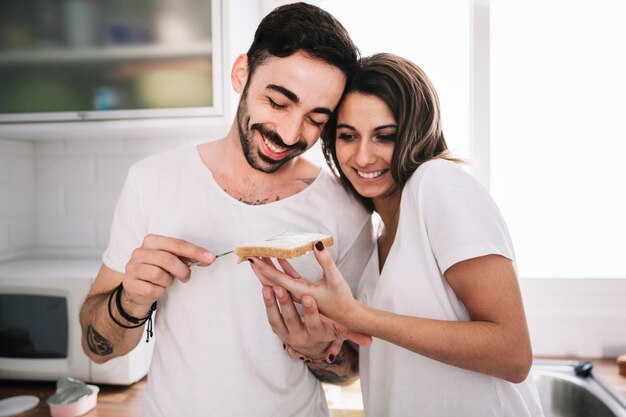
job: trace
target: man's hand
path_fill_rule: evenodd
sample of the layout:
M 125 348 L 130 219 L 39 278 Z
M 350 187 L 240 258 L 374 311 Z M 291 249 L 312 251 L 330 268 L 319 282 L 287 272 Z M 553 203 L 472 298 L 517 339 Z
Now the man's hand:
M 153 302 L 159 299 L 176 278 L 186 282 L 190 276 L 190 271 L 186 261 L 200 261 L 202 266 L 207 266 L 214 262 L 216 256 L 205 249 L 182 240 L 156 235 L 147 235 L 144 240 L 141 247 L 135 250 L 126 266 L 126 273 L 122 274 L 103 265 L 97 276 L 81 309 L 80 320 L 83 333 L 83 349 L 91 359 L 97 363 L 102 363 L 112 358 L 126 354 L 136 346 L 141 337 L 142 328 L 129 329 L 121 327 L 113 322 L 107 311 L 112 291 L 122 282 L 124 287 L 121 295 L 122 308 L 133 317 L 140 318 L 146 316 Z M 125 321 L 114 306 L 111 311 L 119 321 Z
M 300 316 L 291 297 L 287 291 L 281 287 L 263 286 L 263 293 L 268 319 L 274 332 L 281 338 L 285 350 L 292 358 L 304 361 L 312 372 L 320 381 L 343 385 L 351 383 L 358 375 L 358 350 L 349 343 L 344 343 L 347 339 L 362 345 L 371 345 L 371 337 L 348 330 L 343 326 L 319 313 L 314 299 L 310 296 L 302 296 L 302 302 L 304 317 Z
M 151 234 L 145 237 L 141 247 L 134 250 L 130 259 L 126 266 L 123 281 L 124 288 L 122 301 L 124 309 L 130 314 L 136 317 L 142 317 L 146 315 L 152 303 L 162 297 L 166 289 L 172 285 L 176 278 L 185 283 L 190 279 L 190 270 L 186 263 L 190 261 L 199 261 L 201 266 L 207 266 L 213 263 L 216 259 L 214 254 L 203 248 L 183 240 Z

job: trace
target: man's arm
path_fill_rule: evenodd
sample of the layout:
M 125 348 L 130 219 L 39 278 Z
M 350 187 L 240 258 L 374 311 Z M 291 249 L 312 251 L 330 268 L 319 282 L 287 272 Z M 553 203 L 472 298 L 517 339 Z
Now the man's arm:
M 124 274 L 114 271 L 103 265 L 81 309 L 80 318 L 83 335 L 82 342 L 83 350 L 95 363 L 103 363 L 112 358 L 126 354 L 134 348 L 140 339 L 144 326 L 128 329 L 115 322 L 130 326 L 134 325 L 121 316 L 120 309 L 135 318 L 143 318 L 147 316 L 153 303 L 160 299 L 176 279 L 186 283 L 190 278 L 190 270 L 185 261 L 200 261 L 199 266 L 208 266 L 214 262 L 216 256 L 205 249 L 182 240 L 156 235 L 148 235 L 144 239 L 141 247 L 134 250 L 130 259 L 126 266 Z M 119 290 L 121 306 L 117 305 L 116 297 L 110 297 L 121 282 L 124 286 Z
M 86 354 L 96 363 L 103 363 L 112 358 L 124 355 L 132 350 L 137 344 L 141 338 L 143 327 L 132 329 L 126 329 L 114 323 L 109 314 L 108 305 L 110 295 L 123 279 L 123 274 L 112 270 L 103 264 L 81 309 L 80 316 L 82 331 L 82 347 Z M 111 300 L 111 312 L 119 322 L 132 325 L 119 315 L 114 296 Z M 131 312 L 131 307 L 123 305 L 124 310 L 135 317 L 142 317 L 140 312 Z

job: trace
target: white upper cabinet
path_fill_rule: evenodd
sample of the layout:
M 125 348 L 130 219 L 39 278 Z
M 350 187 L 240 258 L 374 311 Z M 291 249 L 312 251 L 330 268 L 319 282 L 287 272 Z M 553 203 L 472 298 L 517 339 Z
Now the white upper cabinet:
M 202 116 L 221 116 L 223 112 L 223 98 L 220 1 L 213 0 L 21 0 L 0 2 L 0 124 L 13 123 L 91 120 L 172 118 Z

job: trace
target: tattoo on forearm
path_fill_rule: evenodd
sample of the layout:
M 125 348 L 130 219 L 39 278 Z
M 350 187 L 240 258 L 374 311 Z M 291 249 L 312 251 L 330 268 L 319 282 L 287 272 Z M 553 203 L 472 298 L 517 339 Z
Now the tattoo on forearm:
M 90 325 L 88 325 L 87 330 L 86 340 L 90 351 L 100 356 L 105 356 L 111 354 L 113 351 L 113 345 L 105 338 L 100 334 Z

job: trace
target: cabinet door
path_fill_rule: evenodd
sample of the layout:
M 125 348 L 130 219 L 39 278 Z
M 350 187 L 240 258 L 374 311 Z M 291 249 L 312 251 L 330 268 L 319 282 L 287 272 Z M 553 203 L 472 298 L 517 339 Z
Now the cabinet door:
M 221 97 L 219 0 L 21 0 L 0 2 L 0 122 L 135 118 L 210 115 L 221 115 Z

